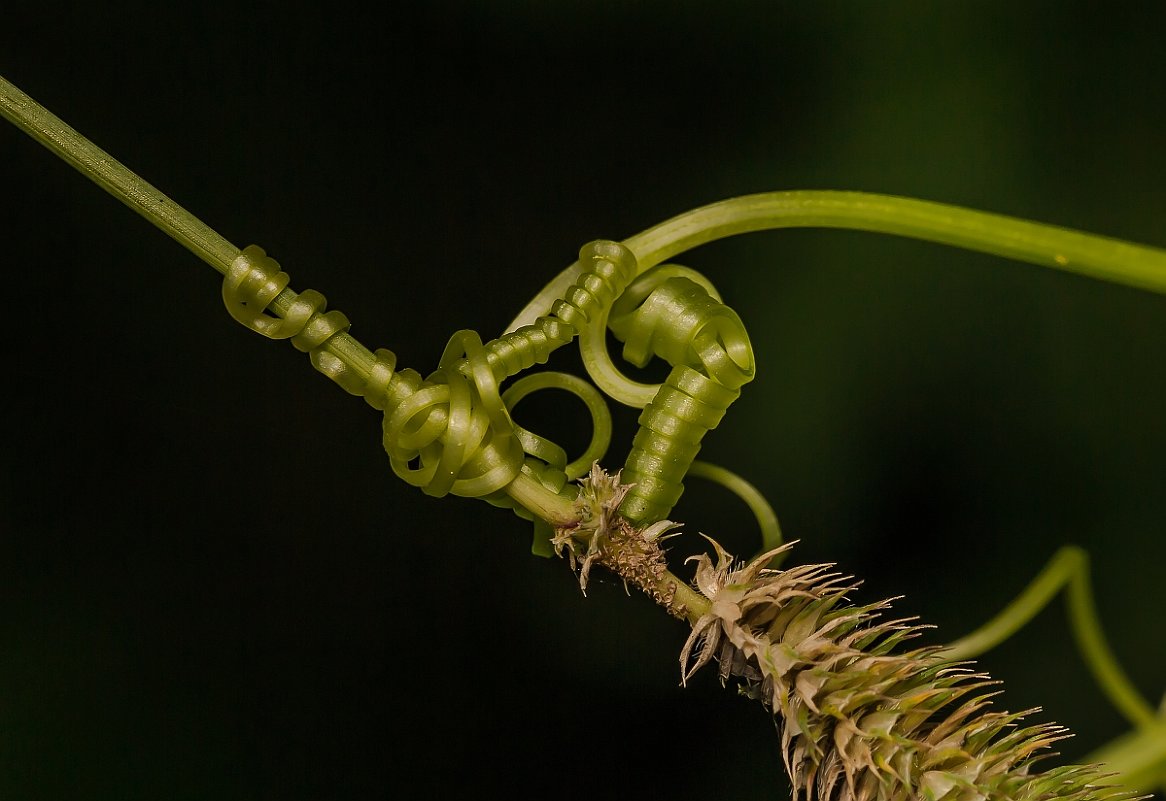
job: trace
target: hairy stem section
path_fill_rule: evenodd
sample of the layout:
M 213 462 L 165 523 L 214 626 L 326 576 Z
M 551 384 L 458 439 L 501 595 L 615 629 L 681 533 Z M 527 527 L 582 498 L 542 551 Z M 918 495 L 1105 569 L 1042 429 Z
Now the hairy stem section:
M 557 527 L 552 543 L 558 553 L 567 557 L 578 574 L 581 587 L 585 594 L 592 566 L 599 565 L 615 573 L 628 585 L 636 587 L 677 618 L 693 624 L 708 612 L 709 603 L 686 582 L 674 575 L 668 568 L 662 542 L 676 525 L 668 520 L 638 528 L 618 513 L 619 507 L 632 485 L 621 483 L 619 474 L 610 475 L 594 464 L 590 474 L 580 482 L 580 491 L 575 502 L 575 519 L 568 525 Z

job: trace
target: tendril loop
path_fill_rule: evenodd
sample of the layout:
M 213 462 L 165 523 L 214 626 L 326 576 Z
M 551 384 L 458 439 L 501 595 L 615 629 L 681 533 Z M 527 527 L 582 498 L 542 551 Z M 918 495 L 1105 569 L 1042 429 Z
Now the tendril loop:
M 562 297 L 553 303 L 549 314 L 540 317 L 533 323 L 509 332 L 486 346 L 491 364 L 498 364 L 501 376 L 510 376 L 535 364 L 545 363 L 553 350 L 568 343 L 593 321 L 606 317 L 607 309 L 621 295 L 637 273 L 638 267 L 634 254 L 622 244 L 598 239 L 582 247 L 578 258 L 584 269 Z
M 609 445 L 612 429 L 611 415 L 604 400 L 593 386 L 574 376 L 557 372 L 546 372 L 528 376 L 517 381 L 502 394 L 502 399 L 508 409 L 512 409 L 524 398 L 532 393 L 545 389 L 562 389 L 574 395 L 584 402 L 592 419 L 592 437 L 585 451 L 576 459 L 568 464 L 565 451 L 557 445 L 544 438 L 516 425 L 515 429 L 526 452 L 563 471 L 568 480 L 577 480 L 589 471 L 592 464 L 602 458 Z
M 503 491 L 521 472 L 555 495 L 571 494 L 567 481 L 581 476 L 605 453 L 611 434 L 610 414 L 597 389 L 579 379 L 554 372 L 523 377 L 501 394 L 500 383 L 535 364 L 545 363 L 554 350 L 578 336 L 585 367 L 596 385 L 614 399 L 642 409 L 638 431 L 624 470 L 624 482 L 632 484 L 620 511 L 636 525 L 662 521 L 678 500 L 705 433 L 717 426 L 745 383 L 753 379 L 755 365 L 749 340 L 738 315 L 725 305 L 707 277 L 674 263 L 642 271 L 633 252 L 619 242 L 596 240 L 581 248 L 579 276 L 542 317 L 485 345 L 474 331 L 462 330 L 451 336 L 436 370 L 424 378 L 414 370 L 398 370 L 394 353 L 378 348 L 359 374 L 328 343 L 350 328 L 344 314 L 327 310 L 324 296 L 310 289 L 298 294 L 286 289 L 290 278 L 260 247 L 249 246 L 233 261 L 223 282 L 223 298 L 233 318 L 271 339 L 286 339 L 309 355 L 315 367 L 383 413 L 383 444 L 395 474 L 428 494 L 479 497 L 531 517 Z M 509 411 L 529 393 L 548 388 L 564 389 L 582 399 L 592 417 L 593 435 L 584 453 L 571 462 L 560 446 L 515 424 Z M 641 368 L 656 356 L 673 366 L 662 385 L 640 384 L 615 369 L 606 348 L 606 328 L 624 343 L 623 357 Z
M 624 470 L 624 480 L 635 485 L 625 498 L 621 511 L 629 519 L 641 524 L 655 522 L 666 517 L 683 493 L 682 481 L 701 447 L 703 436 L 720 422 L 729 405 L 739 396 L 740 390 L 727 388 L 692 368 L 682 365 L 673 369 L 655 397 L 644 409 L 639 419 L 639 428 Z
M 589 376 L 608 395 L 628 405 L 642 408 L 637 435 L 623 473 L 625 482 L 634 485 L 624 500 L 620 511 L 635 524 L 644 525 L 664 519 L 683 493 L 682 481 L 700 449 L 704 434 L 718 425 L 729 405 L 740 395 L 740 388 L 754 377 L 755 365 L 749 338 L 738 315 L 722 302 L 713 285 L 702 275 L 686 267 L 669 264 L 646 270 L 609 306 L 589 315 L 581 329 L 580 348 Z M 674 367 L 663 385 L 650 385 L 630 380 L 613 365 L 606 346 L 606 328 L 624 343 L 623 358 L 641 368 L 655 355 Z M 621 247 L 621 257 L 634 262 L 634 257 L 624 246 L 608 242 L 605 253 Z
M 504 487 L 521 471 L 524 455 L 479 337 L 473 331 L 459 331 L 450 340 L 435 372 L 411 395 L 385 414 L 384 445 L 395 473 L 407 482 L 434 496 L 449 494 L 476 497 L 491 495 Z M 464 362 L 467 370 L 459 369 Z
M 267 307 L 286 287 L 290 280 L 289 275 L 279 269 L 278 262 L 266 256 L 265 251 L 258 246 L 252 245 L 243 249 L 230 266 L 223 281 L 222 296 L 227 310 L 236 321 L 264 336 L 273 339 L 287 338 L 294 334 L 281 318 L 265 314 Z
M 290 279 L 275 260 L 267 256 L 262 248 L 252 245 L 244 248 L 231 264 L 224 278 L 222 296 L 227 309 L 233 318 L 245 326 L 270 339 L 289 339 L 298 350 L 308 353 L 312 365 L 351 394 L 362 395 L 365 382 L 342 360 L 326 350 L 326 345 L 336 334 L 349 331 L 350 322 L 343 313 L 336 311 L 326 312 L 326 299 L 320 292 L 309 289 L 297 295 L 286 290 Z M 265 312 L 277 298 L 285 294 L 289 296 L 289 303 L 278 317 Z

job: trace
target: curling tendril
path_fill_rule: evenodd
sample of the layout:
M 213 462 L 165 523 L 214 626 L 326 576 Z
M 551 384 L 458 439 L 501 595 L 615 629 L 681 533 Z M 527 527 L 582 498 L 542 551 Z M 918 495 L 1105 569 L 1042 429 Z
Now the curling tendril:
M 624 475 L 632 486 L 621 511 L 639 525 L 664 520 L 678 499 L 705 432 L 715 427 L 754 371 L 752 349 L 739 317 L 723 303 L 712 284 L 697 272 L 674 264 L 642 271 L 628 247 L 612 241 L 594 241 L 579 252 L 584 269 L 546 315 L 485 345 L 474 331 L 462 330 L 450 339 L 435 371 L 424 378 L 413 370 L 396 370 L 396 356 L 378 348 L 367 381 L 324 347 L 331 338 L 351 327 L 345 314 L 326 310 L 325 296 L 314 290 L 288 293 L 289 276 L 258 246 L 247 246 L 226 270 L 222 293 L 228 311 L 240 323 L 270 339 L 286 339 L 309 356 L 315 368 L 384 413 L 383 443 L 395 475 L 429 495 L 477 497 L 533 517 L 502 491 L 521 472 L 551 492 L 569 499 L 575 490 L 567 483 L 582 476 L 606 453 L 611 433 L 610 413 L 596 388 L 573 376 L 548 371 L 521 378 L 503 393 L 499 384 L 534 365 L 545 363 L 553 350 L 579 336 L 585 365 L 597 386 L 619 402 L 644 408 Z M 582 399 L 592 418 L 593 437 L 583 454 L 570 462 L 560 446 L 514 423 L 509 411 L 529 393 L 550 388 L 564 389 Z M 663 384 L 652 386 L 631 381 L 614 367 L 606 351 L 605 332 L 608 327 L 625 343 L 624 358 L 642 368 L 655 355 L 674 367 Z M 754 497 L 746 499 L 759 515 L 767 545 L 781 540 L 771 508 Z M 550 528 L 537 522 L 536 551 L 549 554 Z M 726 470 L 716 469 L 704 474 L 739 492 Z M 274 310 L 271 303 L 282 294 L 291 301 Z

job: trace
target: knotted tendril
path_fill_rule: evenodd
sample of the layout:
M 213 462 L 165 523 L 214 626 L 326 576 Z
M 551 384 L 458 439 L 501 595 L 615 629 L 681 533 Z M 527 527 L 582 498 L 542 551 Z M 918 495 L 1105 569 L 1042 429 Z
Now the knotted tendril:
M 235 320 L 271 339 L 288 339 L 309 356 L 315 368 L 384 413 L 383 444 L 395 474 L 429 495 L 479 497 L 531 519 L 503 490 L 522 472 L 556 494 L 570 498 L 575 491 L 569 482 L 580 477 L 605 453 L 611 436 L 611 415 L 596 388 L 578 378 L 553 371 L 520 378 L 502 393 L 500 384 L 522 371 L 546 362 L 553 351 L 579 336 L 584 363 L 594 383 L 615 400 L 643 409 L 623 480 L 634 485 L 620 510 L 633 523 L 646 525 L 666 518 L 683 491 L 682 479 L 691 471 L 724 484 L 742 496 L 760 520 L 767 549 L 781 542 L 775 515 L 757 491 L 731 472 L 694 461 L 705 433 L 716 426 L 755 371 L 751 347 L 741 321 L 702 274 L 678 265 L 663 265 L 642 272 L 632 251 L 617 242 L 595 241 L 580 250 L 580 276 L 541 318 L 484 345 L 477 333 L 463 329 L 452 336 L 434 372 L 424 378 L 412 369 L 397 370 L 393 352 L 378 348 L 365 378 L 332 351 L 328 343 L 351 326 L 345 314 L 327 310 L 324 296 L 311 289 L 297 295 L 286 289 L 290 278 L 260 247 L 246 247 L 230 266 L 223 283 L 223 300 Z M 584 453 L 570 462 L 562 447 L 515 424 L 509 412 L 530 393 L 553 387 L 580 397 L 590 414 L 594 433 Z M 624 343 L 623 358 L 642 368 L 655 355 L 674 367 L 662 385 L 635 383 L 614 368 L 605 346 L 607 327 Z M 549 553 L 549 526 L 536 519 L 535 552 Z
M 290 278 L 259 246 L 248 246 L 237 256 L 224 278 L 222 294 L 229 313 L 242 324 L 270 339 L 290 339 L 297 348 L 308 353 L 313 365 L 352 394 L 361 395 L 373 407 L 383 412 L 383 444 L 396 475 L 432 496 L 456 495 L 482 498 L 531 520 L 532 516 L 501 491 L 522 471 L 556 493 L 569 497 L 574 491 L 567 482 L 582 475 L 608 449 L 612 419 L 597 390 L 574 376 L 548 372 L 523 378 L 501 395 L 499 382 L 536 362 L 545 362 L 550 350 L 537 335 L 492 342 L 488 349 L 474 331 L 457 331 L 447 345 L 436 370 L 425 378 L 412 369 L 396 370 L 396 356 L 387 349 L 377 349 L 367 379 L 360 379 L 352 368 L 326 349 L 330 339 L 351 327 L 347 317 L 338 311 L 326 311 L 325 297 L 311 289 L 297 295 L 286 290 Z M 508 411 L 530 393 L 546 388 L 562 388 L 581 398 L 591 415 L 595 434 L 583 455 L 569 463 L 565 450 L 515 424 Z M 537 520 L 535 551 L 549 554 L 550 527 Z M 553 320 L 547 327 L 555 332 Z
M 359 395 L 358 378 L 347 364 L 323 348 L 335 335 L 349 330 L 350 322 L 343 313 L 336 311 L 326 312 L 326 299 L 321 293 L 309 289 L 294 297 L 278 318 L 267 314 L 265 310 L 287 288 L 289 274 L 280 270 L 277 262 L 266 255 L 262 248 L 253 245 L 244 249 L 231 265 L 224 278 L 222 293 L 227 310 L 238 322 L 271 339 L 290 339 L 295 348 L 308 353 L 313 366 L 351 393 Z

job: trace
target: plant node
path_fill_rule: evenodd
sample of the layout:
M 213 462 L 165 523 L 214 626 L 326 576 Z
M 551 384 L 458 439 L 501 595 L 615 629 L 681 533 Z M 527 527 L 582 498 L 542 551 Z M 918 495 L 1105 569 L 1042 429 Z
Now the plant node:
M 660 543 L 668 537 L 666 533 L 679 525 L 668 521 L 661 521 L 642 528 L 635 527 L 619 513 L 619 506 L 633 485 L 621 483 L 619 471 L 611 476 L 595 463 L 588 476 L 580 481 L 581 488 L 576 503 L 578 523 L 557 529 L 551 543 L 558 554 L 566 557 L 578 575 L 581 588 L 585 594 L 591 569 L 594 564 L 602 565 L 622 578 L 626 586 L 635 586 L 677 618 L 686 619 L 689 611 L 683 597 L 690 592 L 668 571 L 665 552 Z

